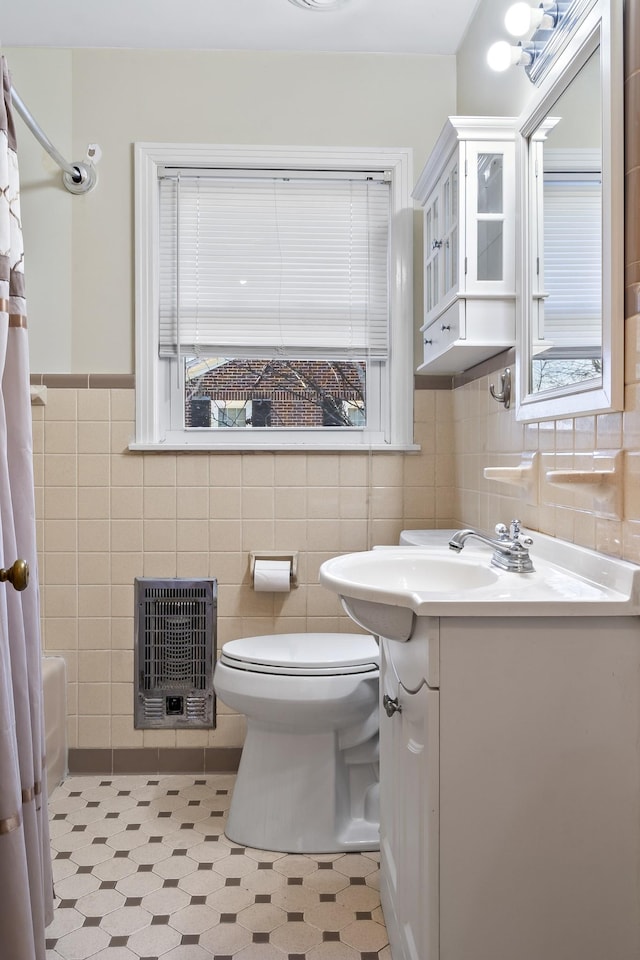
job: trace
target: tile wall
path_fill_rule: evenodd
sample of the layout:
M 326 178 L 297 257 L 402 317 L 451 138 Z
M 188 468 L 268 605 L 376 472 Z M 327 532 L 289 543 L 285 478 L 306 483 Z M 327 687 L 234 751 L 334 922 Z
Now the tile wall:
M 355 630 L 334 597 L 316 583 L 320 562 L 338 553 L 364 549 L 375 543 L 397 543 L 402 528 L 450 525 L 453 490 L 453 447 L 450 427 L 451 391 L 418 390 L 415 399 L 415 438 L 422 448 L 421 454 L 140 454 L 127 450 L 133 436 L 134 389 L 108 388 L 104 376 L 97 386 L 82 386 L 83 379 L 45 376 L 46 404 L 32 406 L 33 414 L 42 616 L 45 651 L 65 656 L 68 672 L 68 736 L 71 749 L 235 747 L 242 743 L 245 721 L 219 704 L 215 731 L 137 731 L 133 729 L 133 585 L 135 576 L 212 576 L 218 579 L 218 647 L 231 638 L 268 632 Z M 248 551 L 263 549 L 299 550 L 299 586 L 288 594 L 257 594 L 249 587 Z

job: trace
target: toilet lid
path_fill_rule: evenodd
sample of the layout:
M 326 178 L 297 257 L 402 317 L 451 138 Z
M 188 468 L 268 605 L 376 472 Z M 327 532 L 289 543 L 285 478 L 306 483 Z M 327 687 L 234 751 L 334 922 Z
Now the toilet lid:
M 294 675 L 331 675 L 377 671 L 379 663 L 378 645 L 373 636 L 337 633 L 282 634 L 247 637 L 227 642 L 222 648 L 221 661 L 232 667 L 253 671 Z

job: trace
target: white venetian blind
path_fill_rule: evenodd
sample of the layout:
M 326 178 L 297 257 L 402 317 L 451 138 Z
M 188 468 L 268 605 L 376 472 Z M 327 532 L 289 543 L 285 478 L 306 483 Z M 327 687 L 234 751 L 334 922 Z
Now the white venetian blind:
M 599 179 L 544 178 L 544 287 L 548 295 L 544 304 L 544 338 L 559 346 L 599 346 L 601 342 L 602 302 L 601 267 L 601 184 Z
M 388 352 L 388 283 L 389 183 L 381 179 L 295 176 L 229 176 L 194 175 L 190 172 L 160 178 L 160 353 L 164 356 L 175 355 L 179 339 L 181 352 L 227 356 L 352 357 L 385 357 Z

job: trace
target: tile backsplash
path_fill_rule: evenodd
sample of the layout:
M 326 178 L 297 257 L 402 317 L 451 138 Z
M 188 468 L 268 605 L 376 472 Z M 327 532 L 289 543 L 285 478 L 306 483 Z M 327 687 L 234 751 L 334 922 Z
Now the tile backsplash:
M 134 389 L 84 383 L 68 388 L 62 378 L 47 387 L 46 404 L 32 406 L 43 636 L 46 653 L 61 653 L 67 662 L 69 742 L 71 748 L 172 747 L 234 747 L 242 743 L 245 722 L 219 702 L 215 731 L 138 731 L 133 729 L 133 626 L 135 577 L 215 577 L 218 581 L 218 645 L 236 637 L 274 632 L 356 630 L 334 596 L 320 587 L 316 579 L 321 561 L 338 553 L 361 550 L 377 543 L 397 543 L 402 528 L 451 525 L 453 501 L 452 393 L 418 389 L 415 396 L 415 434 L 422 453 L 232 453 L 140 453 L 127 450 L 134 431 Z M 249 551 L 266 549 L 299 550 L 298 586 L 287 594 L 255 593 L 249 583 Z

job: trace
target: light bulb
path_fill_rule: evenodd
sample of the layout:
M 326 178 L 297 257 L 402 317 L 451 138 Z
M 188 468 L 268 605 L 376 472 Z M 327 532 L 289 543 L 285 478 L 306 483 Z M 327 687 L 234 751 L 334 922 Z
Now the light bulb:
M 531 64 L 533 60 L 532 53 L 520 44 L 516 46 L 511 45 L 506 41 L 498 41 L 491 46 L 487 53 L 487 62 L 490 68 L 497 72 L 503 72 L 513 65 L 521 65 L 525 66 Z
M 557 9 L 554 3 L 543 3 L 534 8 L 522 0 L 512 5 L 507 11 L 504 22 L 507 30 L 512 36 L 519 38 L 530 37 L 537 29 L 552 29 L 556 24 L 557 18 L 552 11 Z
M 507 30 L 513 37 L 524 37 L 531 29 L 531 19 L 532 9 L 528 3 L 522 1 L 512 5 L 506 12 L 504 22 Z
M 507 41 L 497 41 L 489 49 L 487 53 L 487 62 L 490 68 L 497 72 L 504 72 L 513 64 L 512 51 L 513 49 Z

